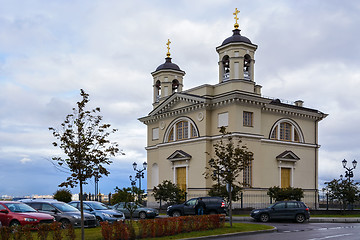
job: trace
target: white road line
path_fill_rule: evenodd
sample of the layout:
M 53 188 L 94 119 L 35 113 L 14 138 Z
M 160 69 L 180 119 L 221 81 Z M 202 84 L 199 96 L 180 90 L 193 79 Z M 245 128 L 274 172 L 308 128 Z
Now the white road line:
M 320 238 L 316 238 L 308 239 L 309 240 L 321 240 L 325 239 L 336 238 L 340 237 L 354 235 L 352 234 L 342 234 L 340 235 L 336 235 L 328 236 Z

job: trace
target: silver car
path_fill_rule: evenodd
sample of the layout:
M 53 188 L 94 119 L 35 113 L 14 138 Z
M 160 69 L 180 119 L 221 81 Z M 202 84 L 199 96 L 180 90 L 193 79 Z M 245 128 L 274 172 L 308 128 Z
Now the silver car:
M 131 204 L 131 207 L 135 208 L 134 212 L 132 217 L 137 218 L 143 219 L 148 218 L 154 218 L 159 215 L 159 214 L 158 210 L 152 208 L 148 208 L 143 206 L 139 204 L 133 203 L 135 202 L 131 202 L 126 204 Z M 130 211 L 125 206 L 126 203 L 125 202 L 121 202 L 112 206 L 112 208 L 118 211 L 120 211 L 124 213 L 126 218 L 130 218 Z

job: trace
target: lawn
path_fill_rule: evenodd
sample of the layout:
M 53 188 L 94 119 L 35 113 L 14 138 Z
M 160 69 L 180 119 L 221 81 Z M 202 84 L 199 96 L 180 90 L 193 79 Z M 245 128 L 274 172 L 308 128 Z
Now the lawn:
M 233 227 L 231 229 L 229 223 L 225 223 L 225 227 L 223 228 L 213 230 L 203 231 L 192 232 L 180 234 L 173 236 L 169 236 L 158 238 L 146 238 L 149 239 L 157 239 L 161 240 L 168 239 L 179 239 L 196 237 L 214 235 L 234 233 L 241 232 L 248 232 L 252 231 L 269 230 L 274 228 L 266 225 L 257 224 L 241 223 L 233 223 Z M 101 233 L 101 227 L 97 227 L 95 228 L 89 228 L 85 229 L 85 240 L 103 240 Z M 75 229 L 76 237 L 77 240 L 81 240 L 81 229 Z M 33 236 L 34 240 L 37 239 L 37 233 L 34 231 Z M 51 232 L 47 239 L 52 239 Z

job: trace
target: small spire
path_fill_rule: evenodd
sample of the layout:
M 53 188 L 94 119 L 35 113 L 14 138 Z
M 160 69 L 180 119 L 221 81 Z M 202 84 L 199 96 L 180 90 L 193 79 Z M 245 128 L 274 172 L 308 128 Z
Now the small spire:
M 238 15 L 237 17 L 238 13 L 239 13 L 241 12 L 237 10 L 239 9 L 235 8 L 235 12 L 233 14 L 235 17 L 234 18 L 236 21 L 234 25 L 235 29 L 238 29 L 239 27 L 239 25 L 237 21 L 239 20 Z
M 170 51 L 169 53 L 170 47 L 170 43 L 171 43 L 169 39 L 168 40 L 166 44 L 167 46 L 167 50 L 168 50 L 166 55 L 168 56 L 166 57 L 170 57 Z

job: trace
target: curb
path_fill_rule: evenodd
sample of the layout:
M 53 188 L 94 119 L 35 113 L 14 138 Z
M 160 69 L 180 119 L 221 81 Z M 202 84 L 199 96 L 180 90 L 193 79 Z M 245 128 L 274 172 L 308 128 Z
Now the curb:
M 329 218 L 323 217 L 325 218 L 317 217 L 310 218 L 308 221 L 308 222 L 319 223 L 360 223 L 360 218 Z M 233 217 L 233 221 L 240 221 L 249 222 L 253 222 L 255 221 L 253 218 L 249 217 Z M 229 221 L 229 217 L 226 217 L 226 220 Z

